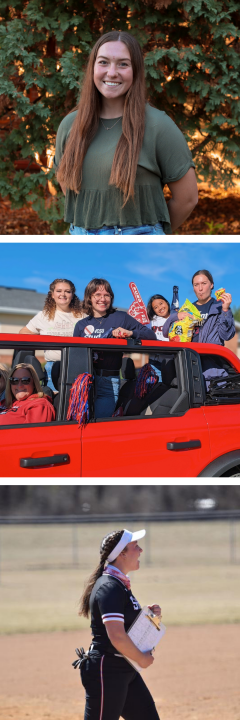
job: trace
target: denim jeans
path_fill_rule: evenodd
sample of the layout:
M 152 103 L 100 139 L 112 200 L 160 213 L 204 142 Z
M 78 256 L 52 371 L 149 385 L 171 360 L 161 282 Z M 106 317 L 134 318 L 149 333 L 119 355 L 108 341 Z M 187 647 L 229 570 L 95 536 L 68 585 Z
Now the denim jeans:
M 156 361 L 151 361 L 151 366 L 156 373 L 158 377 L 158 382 L 162 382 L 162 374 L 160 368 L 160 363 Z
M 95 417 L 98 418 L 107 417 L 111 417 L 115 409 L 115 407 L 118 397 L 119 392 L 120 380 L 118 376 L 110 377 L 100 376 L 95 374 Z
M 53 384 L 51 374 L 52 367 L 54 363 L 54 361 L 47 361 L 45 367 L 45 369 L 47 372 L 48 377 L 47 386 L 56 393 L 56 389 L 54 385 Z
M 68 232 L 72 235 L 97 235 L 101 234 L 106 235 L 140 235 L 144 234 L 149 235 L 165 235 L 163 228 L 160 222 L 153 225 L 147 225 L 136 227 L 132 226 L 126 227 L 122 227 L 114 226 L 110 227 L 104 226 L 99 229 L 91 229 L 87 230 L 83 228 L 71 224 Z

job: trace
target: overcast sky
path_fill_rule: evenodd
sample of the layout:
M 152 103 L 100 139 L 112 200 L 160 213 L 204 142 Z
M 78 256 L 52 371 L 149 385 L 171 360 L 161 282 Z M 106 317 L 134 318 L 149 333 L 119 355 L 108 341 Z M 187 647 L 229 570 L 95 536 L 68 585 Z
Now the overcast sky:
M 213 274 L 216 289 L 222 286 L 233 295 L 233 305 L 240 306 L 240 245 L 236 243 L 182 243 L 123 243 L 119 242 L 105 243 L 101 240 L 97 243 L 46 243 L 32 242 L 0 243 L 0 285 L 34 289 L 44 293 L 48 291 L 49 285 L 53 279 L 66 277 L 75 283 L 78 295 L 82 299 L 85 286 L 94 277 L 105 277 L 112 285 L 115 296 L 115 305 L 128 308 L 133 299 L 129 286 L 129 282 L 135 282 L 146 304 L 152 294 L 159 293 L 163 295 L 171 302 L 173 284 L 179 285 L 180 304 L 187 298 L 191 301 L 195 300 L 191 283 L 191 277 L 196 270 L 206 268 Z

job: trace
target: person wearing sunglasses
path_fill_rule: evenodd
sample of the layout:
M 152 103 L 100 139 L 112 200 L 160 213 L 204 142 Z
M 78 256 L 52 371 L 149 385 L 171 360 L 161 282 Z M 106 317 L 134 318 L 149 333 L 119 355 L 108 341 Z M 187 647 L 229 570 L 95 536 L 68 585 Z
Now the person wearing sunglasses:
M 20 363 L 13 368 L 7 380 L 6 387 L 6 406 L 0 414 L 0 425 L 48 422 L 55 420 L 55 412 L 50 397 L 45 395 L 42 391 L 36 371 L 30 364 L 24 363 Z

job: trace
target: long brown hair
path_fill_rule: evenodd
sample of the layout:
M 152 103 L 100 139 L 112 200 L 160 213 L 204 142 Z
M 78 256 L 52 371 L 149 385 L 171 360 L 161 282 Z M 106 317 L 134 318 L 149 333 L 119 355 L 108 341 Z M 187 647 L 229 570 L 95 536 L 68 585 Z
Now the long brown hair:
M 90 596 L 93 588 L 97 580 L 103 573 L 106 561 L 108 557 L 114 548 L 120 540 L 125 530 L 120 531 L 113 531 L 109 534 L 103 538 L 100 548 L 100 559 L 99 563 L 97 567 L 88 579 L 86 587 L 80 600 L 79 615 L 83 615 L 84 617 L 88 617 L 90 608 L 89 606 Z
M 58 283 L 64 283 L 69 285 L 73 295 L 72 299 L 70 303 L 69 308 L 75 317 L 81 317 L 82 315 L 81 305 L 82 305 L 80 300 L 76 294 L 76 289 L 74 284 L 72 281 L 65 279 L 56 279 L 50 284 L 49 289 L 44 305 L 43 309 L 43 313 L 47 316 L 50 321 L 54 318 L 56 310 L 56 303 L 52 296 L 53 291 Z
M 1 363 L 0 363 L 0 376 L 1 374 L 4 379 L 5 385 L 6 388 L 6 383 L 10 372 L 11 372 L 9 368 L 5 364 Z
M 96 87 L 93 80 L 94 66 L 99 48 L 105 43 L 113 41 L 121 41 L 127 46 L 131 58 L 133 73 L 133 83 L 126 94 L 122 122 L 122 133 L 115 151 L 110 177 L 109 184 L 114 185 L 123 192 L 123 207 L 130 198 L 134 199 L 134 186 L 137 168 L 138 157 L 142 146 L 145 126 L 145 113 L 146 93 L 143 55 L 139 44 L 135 38 L 127 32 L 111 31 L 101 36 L 92 49 L 88 63 L 77 112 L 57 173 L 57 180 L 78 194 L 81 189 L 83 160 L 98 128 L 101 109 L 101 94 Z
M 37 373 L 32 365 L 27 363 L 19 363 L 13 367 L 8 377 L 6 385 L 6 390 L 5 394 L 7 407 L 12 407 L 13 402 L 17 401 L 12 392 L 10 380 L 10 377 L 12 377 L 17 369 L 27 369 L 32 377 L 34 384 L 34 394 L 37 393 L 39 398 L 44 397 L 40 383 Z
M 111 298 L 111 303 L 108 312 L 113 312 L 113 306 L 112 308 L 114 298 L 114 294 L 110 284 L 107 280 L 100 278 L 95 278 L 89 282 L 85 289 L 84 294 L 84 299 L 82 303 L 82 311 L 88 315 L 92 315 L 92 304 L 91 297 L 97 290 L 100 286 L 104 286 L 106 292 L 110 294 Z

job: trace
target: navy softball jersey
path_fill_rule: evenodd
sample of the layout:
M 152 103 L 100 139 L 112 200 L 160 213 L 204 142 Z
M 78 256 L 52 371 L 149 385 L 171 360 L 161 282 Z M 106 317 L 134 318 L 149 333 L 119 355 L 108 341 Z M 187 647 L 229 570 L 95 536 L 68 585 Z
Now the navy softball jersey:
M 82 663 L 80 669 L 82 682 L 86 692 L 86 704 L 84 720 L 117 720 L 121 717 L 125 720 L 160 720 L 152 697 L 141 676 L 125 658 L 114 647 L 110 641 L 106 629 L 106 623 L 113 621 L 123 622 L 126 632 L 140 613 L 141 608 L 138 602 L 132 594 L 118 578 L 103 574 L 94 585 L 90 598 L 91 626 L 93 638 L 88 656 Z

